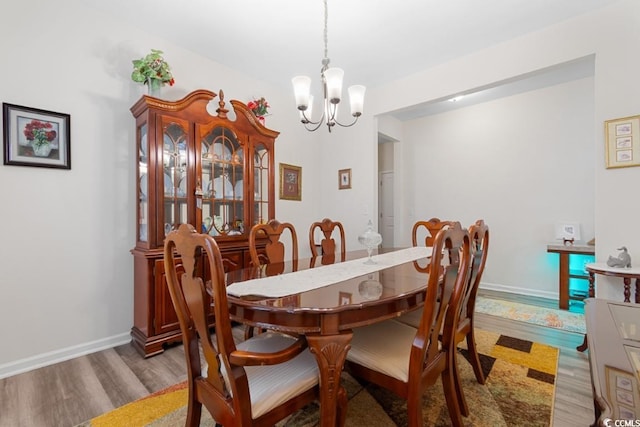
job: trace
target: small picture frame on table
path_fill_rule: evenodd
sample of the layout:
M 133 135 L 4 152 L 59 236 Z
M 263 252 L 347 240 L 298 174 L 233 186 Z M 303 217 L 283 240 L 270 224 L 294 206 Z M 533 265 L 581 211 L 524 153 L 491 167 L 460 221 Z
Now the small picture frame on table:
M 345 189 L 350 189 L 351 187 L 351 169 L 343 169 L 338 171 L 339 179 L 339 188 L 340 190 Z
M 50 168 L 71 169 L 70 145 L 70 114 L 60 113 L 11 104 L 3 103 L 3 135 L 4 165 L 43 167 Z
M 635 166 L 640 166 L 640 115 L 605 121 L 606 159 L 606 168 L 617 168 Z

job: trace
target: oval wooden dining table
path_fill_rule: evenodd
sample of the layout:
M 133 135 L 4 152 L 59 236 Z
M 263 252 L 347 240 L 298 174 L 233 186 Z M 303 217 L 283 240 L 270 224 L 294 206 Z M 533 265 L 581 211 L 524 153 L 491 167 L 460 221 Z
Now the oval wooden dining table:
M 253 294 L 240 297 L 228 292 L 231 320 L 248 325 L 284 332 L 304 335 L 318 363 L 320 375 L 320 426 L 336 426 L 338 392 L 342 387 L 340 377 L 353 334 L 352 329 L 399 316 L 409 311 L 423 307 L 428 275 L 418 270 L 415 265 L 425 266 L 429 262 L 427 257 L 388 267 L 380 266 L 381 270 L 344 280 L 338 280 L 318 288 L 278 297 L 270 297 Z M 264 265 L 261 269 L 253 267 L 226 273 L 226 285 L 269 276 Z M 298 261 L 298 270 L 313 268 L 326 268 L 321 263 L 321 258 Z M 283 280 L 291 270 L 290 263 L 268 267 L 271 272 L 283 272 Z M 366 251 L 348 252 L 346 261 L 362 259 L 363 264 L 367 259 Z M 390 253 L 393 249 L 379 249 L 379 254 Z

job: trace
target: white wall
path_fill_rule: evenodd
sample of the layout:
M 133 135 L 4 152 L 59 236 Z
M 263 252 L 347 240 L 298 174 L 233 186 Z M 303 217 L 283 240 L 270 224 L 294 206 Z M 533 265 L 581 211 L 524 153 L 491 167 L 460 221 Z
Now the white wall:
M 554 223 L 572 220 L 581 224 L 583 235 L 587 241 L 594 236 L 594 139 L 591 127 L 594 111 L 593 78 L 588 78 L 407 122 L 403 130 L 405 150 L 404 164 L 408 164 L 413 184 L 405 193 L 406 198 L 414 202 L 406 208 L 410 223 L 435 217 L 460 220 L 465 228 L 479 218 L 485 219 L 491 230 L 490 255 L 483 278 L 483 287 L 553 298 L 558 298 L 558 256 L 546 254 L 546 245 L 554 240 Z M 410 228 L 404 232 L 405 242 L 410 242 Z
M 518 38 L 432 68 L 368 91 L 367 109 L 377 116 L 408 106 L 445 98 L 454 94 L 463 93 L 590 55 L 595 55 L 594 98 L 594 118 L 583 126 L 590 128 L 595 142 L 595 211 L 596 261 L 603 261 L 623 244 L 628 247 L 632 259 L 640 259 L 640 228 L 636 226 L 636 213 L 640 207 L 640 199 L 633 184 L 640 178 L 640 168 L 605 169 L 603 121 L 610 119 L 640 114 L 638 103 L 640 88 L 635 82 L 640 71 L 640 56 L 632 54 L 640 43 L 640 1 L 622 0 L 606 8 Z M 596 293 L 599 297 L 621 300 L 621 283 L 618 279 L 598 277 Z M 411 182 L 407 182 L 403 188 L 411 188 Z M 508 258 L 492 262 L 509 262 Z
M 276 89 L 172 44 L 113 20 L 75 0 L 49 2 L 22 0 L 3 5 L 0 15 L 0 55 L 3 63 L 0 96 L 2 102 L 71 114 L 71 171 L 28 167 L 0 166 L 0 197 L 2 201 L 0 261 L 2 295 L 0 299 L 0 377 L 97 349 L 128 341 L 133 319 L 133 277 L 131 249 L 135 242 L 134 121 L 129 109 L 144 92 L 144 87 L 131 81 L 132 59 L 142 57 L 152 48 L 162 49 L 173 70 L 177 85 L 163 88 L 163 98 L 171 100 L 181 98 L 195 89 L 224 90 L 226 100 L 236 99 L 246 102 L 256 96 L 265 96 L 273 106 L 266 125 L 282 132 L 276 144 L 276 167 L 281 162 L 303 166 L 303 202 L 277 201 L 277 215 L 306 231 L 320 201 L 312 195 L 319 192 L 318 136 L 307 132 L 299 125 L 292 95 Z M 301 254 L 309 253 L 306 245 L 301 245 Z

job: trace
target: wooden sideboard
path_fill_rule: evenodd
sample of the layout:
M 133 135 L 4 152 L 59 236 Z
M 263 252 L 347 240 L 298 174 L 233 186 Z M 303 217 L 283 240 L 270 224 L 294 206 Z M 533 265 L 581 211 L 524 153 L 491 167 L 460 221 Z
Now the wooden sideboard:
M 558 284 L 559 294 L 559 309 L 569 310 L 569 305 L 571 300 L 576 300 L 581 301 L 585 298 L 594 296 L 590 291 L 588 295 L 571 293 L 570 284 L 570 280 L 573 279 L 588 281 L 589 279 L 587 272 L 582 269 L 578 270 L 570 270 L 570 255 L 595 255 L 595 246 L 587 245 L 565 245 L 557 244 L 547 246 L 547 253 L 559 253 L 559 280 Z

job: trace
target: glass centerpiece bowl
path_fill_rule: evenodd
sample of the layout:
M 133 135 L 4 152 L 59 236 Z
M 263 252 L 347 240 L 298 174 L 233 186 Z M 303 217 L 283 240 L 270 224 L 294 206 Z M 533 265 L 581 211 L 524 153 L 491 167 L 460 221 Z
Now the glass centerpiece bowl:
M 367 230 L 358 237 L 359 243 L 366 247 L 368 254 L 368 258 L 365 264 L 377 264 L 372 258 L 372 254 L 373 250 L 379 246 L 382 242 L 382 236 L 378 233 L 373 230 L 373 224 L 371 220 L 369 220 L 367 226 Z
M 363 297 L 366 300 L 375 300 L 379 299 L 382 294 L 383 290 L 383 286 L 379 281 L 374 278 L 373 274 L 369 274 L 367 279 L 359 283 L 358 289 L 359 295 Z

